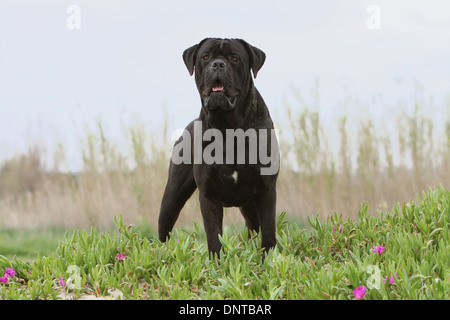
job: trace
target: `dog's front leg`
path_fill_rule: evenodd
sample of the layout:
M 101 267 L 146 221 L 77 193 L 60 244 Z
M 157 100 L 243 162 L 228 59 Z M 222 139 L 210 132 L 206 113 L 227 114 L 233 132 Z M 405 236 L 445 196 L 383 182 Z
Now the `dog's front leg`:
M 262 240 L 262 246 L 265 250 L 267 252 L 276 245 L 276 191 L 274 187 L 270 187 L 265 190 L 258 193 L 256 197 L 256 204 L 259 221 L 261 226 Z
M 217 255 L 219 257 L 221 246 L 219 239 L 219 234 L 222 235 L 223 213 L 223 206 L 219 202 L 212 200 L 205 195 L 204 192 L 200 192 L 199 197 L 201 209 L 202 216 L 207 238 L 208 248 L 211 256 Z

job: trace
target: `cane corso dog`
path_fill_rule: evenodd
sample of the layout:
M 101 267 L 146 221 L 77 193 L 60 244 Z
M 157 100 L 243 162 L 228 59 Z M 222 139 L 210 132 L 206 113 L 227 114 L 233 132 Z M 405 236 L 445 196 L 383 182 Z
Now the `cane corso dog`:
M 169 235 L 185 203 L 198 187 L 200 204 L 210 255 L 219 254 L 221 247 L 219 237 L 222 233 L 223 207 L 239 207 L 248 229 L 262 233 L 262 247 L 267 251 L 276 245 L 276 183 L 279 166 L 279 157 L 278 146 L 272 121 L 266 104 L 254 85 L 251 73 L 256 78 L 258 72 L 265 62 L 265 53 L 241 39 L 206 38 L 199 43 L 185 50 L 183 54 L 183 60 L 190 74 L 194 74 L 201 101 L 201 109 L 199 117 L 188 125 L 180 139 L 175 143 L 169 168 L 168 179 L 161 205 L 158 227 L 160 241 L 165 242 Z

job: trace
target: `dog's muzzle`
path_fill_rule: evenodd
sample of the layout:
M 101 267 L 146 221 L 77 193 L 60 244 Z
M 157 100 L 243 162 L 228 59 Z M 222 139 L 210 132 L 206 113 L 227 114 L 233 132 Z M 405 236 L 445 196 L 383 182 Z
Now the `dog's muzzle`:
M 204 107 L 210 110 L 213 110 L 219 108 L 223 110 L 233 110 L 236 106 L 236 98 L 237 94 L 236 91 L 231 89 L 231 85 L 232 81 L 230 75 L 230 67 L 227 62 L 221 59 L 217 59 L 212 61 L 206 73 L 205 79 L 205 83 L 208 83 L 205 90 L 202 98 Z
M 224 93 L 226 92 L 210 92 L 212 93 L 208 96 L 204 96 L 203 99 L 203 103 L 204 107 L 210 110 L 213 110 L 219 108 L 225 110 L 231 110 L 235 108 L 236 104 L 236 96 L 230 97 L 229 97 Z

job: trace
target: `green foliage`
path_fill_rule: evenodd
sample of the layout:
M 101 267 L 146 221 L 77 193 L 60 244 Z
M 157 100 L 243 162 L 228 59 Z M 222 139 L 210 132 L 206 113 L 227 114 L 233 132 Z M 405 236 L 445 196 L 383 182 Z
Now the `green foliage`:
M 44 229 L 43 228 L 29 229 L 5 228 L 0 229 L 0 253 L 7 257 L 13 257 L 14 255 L 23 260 L 32 260 L 36 255 L 36 251 L 39 251 L 41 255 L 50 255 L 57 247 L 59 242 L 66 232 L 65 228 L 59 227 L 49 227 Z
M 368 203 L 363 203 L 358 214 L 359 221 L 346 220 L 336 213 L 324 222 L 313 216 L 307 220 L 313 229 L 308 231 L 293 223 L 286 223 L 284 212 L 279 216 L 277 227 L 277 247 L 265 255 L 262 249 L 260 235 L 242 230 L 236 233 L 229 232 L 226 228 L 220 240 L 224 246 L 219 259 L 209 259 L 206 243 L 199 238 L 199 226 L 195 225 L 192 231 L 176 229 L 169 241 L 163 244 L 154 237 L 145 237 L 132 226 L 125 226 L 122 216 L 114 220 L 119 232 L 101 233 L 96 229 L 79 230 L 67 234 L 54 253 L 46 257 L 37 256 L 31 263 L 0 256 L 0 276 L 9 268 L 13 268 L 17 275 L 6 284 L 0 282 L 0 299 L 77 299 L 89 297 L 113 299 L 354 299 L 353 291 L 356 287 L 364 285 L 368 288 L 364 299 L 450 299 L 450 237 L 449 233 L 450 191 L 442 188 L 432 189 L 414 202 L 398 204 L 390 211 L 374 216 L 368 214 Z M 377 245 L 385 248 L 381 254 L 371 252 Z M 388 283 L 391 276 L 395 283 Z

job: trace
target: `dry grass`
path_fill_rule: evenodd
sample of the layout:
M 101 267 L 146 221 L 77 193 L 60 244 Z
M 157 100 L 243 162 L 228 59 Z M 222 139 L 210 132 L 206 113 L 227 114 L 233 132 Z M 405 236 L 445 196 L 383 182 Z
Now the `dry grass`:
M 336 211 L 346 217 L 355 217 L 362 201 L 369 201 L 372 211 L 389 209 L 394 203 L 407 201 L 432 185 L 450 188 L 450 105 L 442 106 L 442 123 L 437 126 L 422 112 L 427 106 L 423 103 L 417 103 L 412 113 L 404 113 L 393 121 L 395 128 L 389 132 L 378 119 L 355 120 L 353 116 L 345 115 L 335 119 L 335 133 L 324 124 L 319 112 L 305 106 L 304 100 L 299 96 L 295 103 L 286 103 L 284 113 L 285 119 L 281 128 L 281 141 L 282 159 L 278 185 L 278 212 L 286 211 L 289 218 L 302 219 L 309 215 L 328 216 Z M 54 157 L 58 160 L 52 169 L 45 168 L 42 152 L 39 148 L 31 147 L 28 153 L 9 160 L 0 167 L 0 227 L 29 227 L 57 225 L 68 227 L 79 227 L 93 225 L 100 227 L 109 227 L 113 221 L 113 216 L 123 214 L 125 220 L 135 224 L 148 223 L 156 229 L 160 203 L 167 178 L 168 157 L 172 142 L 165 140 L 168 135 L 168 123 L 166 119 L 160 131 L 163 138 L 148 133 L 148 128 L 141 124 L 136 124 L 125 131 L 129 146 L 128 152 L 116 145 L 106 136 L 101 122 L 82 138 L 83 169 L 75 174 L 60 173 L 59 168 L 64 161 L 64 151 Z M 177 225 L 190 225 L 193 219 L 201 219 L 197 197 L 195 193 L 183 210 Z M 226 223 L 239 223 L 243 221 L 237 209 L 226 209 Z

